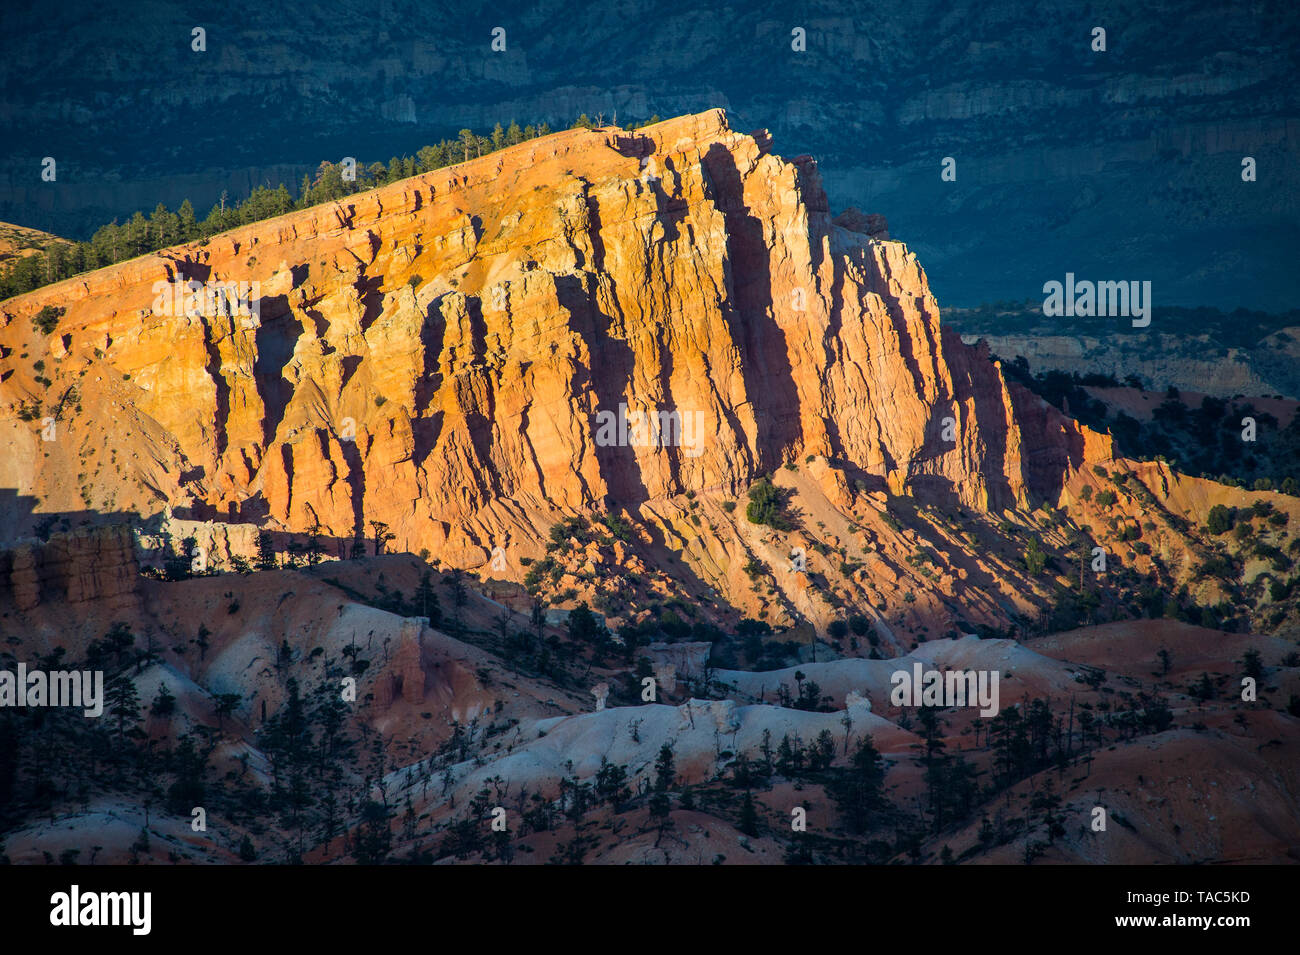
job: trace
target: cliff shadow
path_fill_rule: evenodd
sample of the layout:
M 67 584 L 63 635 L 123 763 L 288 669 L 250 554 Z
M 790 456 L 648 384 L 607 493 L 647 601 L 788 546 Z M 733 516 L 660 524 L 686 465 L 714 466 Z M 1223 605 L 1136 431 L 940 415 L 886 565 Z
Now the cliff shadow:
M 663 531 L 655 521 L 648 521 L 637 515 L 638 526 L 650 539 L 649 547 L 654 567 L 666 573 L 678 586 L 696 596 L 714 594 L 718 603 L 738 611 L 739 607 L 728 600 L 725 593 L 715 591 L 712 585 L 703 580 L 680 556 L 681 551 L 670 545 Z
M 441 409 L 429 414 L 430 405 L 444 382 L 440 369 L 440 361 L 446 333 L 446 321 L 439 306 L 441 298 L 428 305 L 419 335 L 422 352 L 422 373 L 415 382 L 413 415 L 410 421 L 413 441 L 412 460 L 417 469 L 421 469 L 437 444 L 442 432 L 444 413 Z
M 775 320 L 772 280 L 767 244 L 764 238 L 762 222 L 743 203 L 743 181 L 733 155 L 721 144 L 713 144 L 703 158 L 703 167 L 712 187 L 714 203 L 724 215 L 727 231 L 727 260 L 725 266 L 743 358 L 742 370 L 747 396 L 753 406 L 757 434 L 755 442 L 758 470 L 773 470 L 801 441 L 800 406 L 784 332 Z
M 87 509 L 43 511 L 39 509 L 41 502 L 38 497 L 19 493 L 16 488 L 0 487 L 0 548 L 7 547 L 23 539 L 47 540 L 52 534 L 73 532 L 81 528 L 116 523 L 130 523 L 139 519 L 137 513 L 126 511 L 101 511 Z
M 483 390 L 483 403 L 487 406 L 478 405 L 475 410 L 464 408 L 465 426 L 479 466 L 478 470 L 480 491 L 488 500 L 501 496 L 499 475 L 493 463 L 496 393 L 494 388 L 486 386 Z M 466 297 L 466 309 L 469 322 L 471 342 L 471 363 L 474 368 L 481 369 L 485 366 L 487 350 L 487 326 L 482 311 L 482 301 L 477 297 Z
M 382 313 L 384 296 L 382 292 L 383 276 L 360 276 L 354 286 L 363 309 L 363 313 L 360 322 L 360 328 L 363 334 L 370 328 Z
M 595 415 L 602 411 L 618 416 L 632 378 L 635 362 L 631 346 L 610 334 L 613 317 L 602 313 L 596 305 L 594 293 L 579 276 L 572 275 L 556 275 L 555 280 L 558 303 L 568 311 L 570 328 L 588 344 L 591 366 L 585 369 L 587 381 L 574 380 L 571 390 L 576 396 L 589 389 L 594 396 L 593 420 L 589 421 L 595 454 L 608 490 L 600 505 L 610 508 L 633 508 L 650 497 L 642 480 L 634 449 L 621 441 L 610 444 L 601 442 Z
M 423 414 L 443 383 L 440 371 L 440 364 L 446 332 L 447 322 L 440 309 L 441 297 L 428 304 L 419 332 L 419 338 L 423 357 L 421 369 L 422 373 L 415 383 L 414 410 L 417 414 Z
M 196 571 L 192 538 L 204 539 L 203 532 L 182 534 L 175 526 L 165 534 L 165 512 L 105 511 L 91 509 L 39 511 L 40 500 L 11 488 L 0 488 L 0 523 L 6 530 L 0 541 L 0 607 L 7 609 L 15 605 L 15 573 L 34 574 L 39 584 L 34 596 L 40 604 L 67 600 L 73 580 L 68 565 L 69 545 L 61 540 L 84 531 L 126 528 L 132 532 L 131 551 L 137 576 L 173 581 L 202 576 L 224 576 L 238 573 L 237 568 L 218 557 Z M 207 505 L 171 508 L 171 516 L 178 521 L 251 526 L 268 542 L 279 566 L 305 566 L 311 563 L 313 550 L 322 558 L 352 559 L 399 552 L 377 546 L 373 536 L 355 532 L 349 537 L 265 529 L 250 513 L 226 515 Z M 255 552 L 241 555 L 254 568 L 257 558 Z
M 348 467 L 347 480 L 349 484 L 354 526 L 354 535 L 363 535 L 365 530 L 364 517 L 364 500 L 366 479 L 362 458 L 356 440 L 339 442 L 341 452 Z
M 650 156 L 654 151 L 654 140 L 648 136 L 633 131 L 615 136 L 614 148 L 620 155 L 631 158 L 644 159 Z
M 207 360 L 206 371 L 214 383 L 215 393 L 214 424 L 214 461 L 220 462 L 228 445 L 228 426 L 230 411 L 230 385 L 222 370 L 224 364 L 215 340 L 211 323 L 204 319 L 204 343 Z
M 260 298 L 257 312 L 259 319 L 255 333 L 256 357 L 253 368 L 256 387 L 264 407 L 263 426 L 263 446 L 268 447 L 273 441 L 293 392 L 292 386 L 282 375 L 292 358 L 296 342 L 303 329 L 299 326 L 295 335 L 291 326 L 293 318 L 286 295 Z

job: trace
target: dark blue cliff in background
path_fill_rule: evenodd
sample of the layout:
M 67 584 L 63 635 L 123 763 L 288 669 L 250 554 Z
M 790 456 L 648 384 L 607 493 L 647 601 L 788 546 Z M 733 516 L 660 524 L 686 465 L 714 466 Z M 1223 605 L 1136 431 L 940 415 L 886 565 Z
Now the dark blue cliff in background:
M 778 154 L 816 156 L 835 212 L 851 205 L 887 216 L 892 233 L 919 253 L 942 305 L 1042 298 L 1042 284 L 1071 272 L 1084 279 L 1151 280 L 1155 304 L 1291 310 L 1300 292 L 1300 95 L 1296 81 L 1300 13 L 1295 3 L 1113 2 L 780 2 L 753 0 L 725 5 L 641 0 L 467 4 L 398 0 L 343 0 L 323 9 L 303 0 L 179 3 L 11 2 L 0 15 L 0 219 L 82 239 L 103 222 L 190 198 L 201 214 L 225 192 L 238 199 L 256 184 L 295 184 L 324 159 L 386 160 L 469 127 L 481 133 L 513 120 L 565 128 L 580 114 L 623 124 L 722 106 L 738 129 L 768 128 Z M 44 156 L 59 160 L 58 183 L 40 181 Z M 1256 160 L 1256 182 L 1242 182 L 1242 158 Z M 206 30 L 206 51 L 191 50 L 192 28 Z M 955 182 L 940 178 L 945 156 L 955 160 Z M 491 49 L 495 27 L 505 28 L 505 51 Z M 1093 51 L 1096 27 L 1106 30 L 1106 51 Z M 804 30 L 806 50 L 793 50 L 796 27 Z

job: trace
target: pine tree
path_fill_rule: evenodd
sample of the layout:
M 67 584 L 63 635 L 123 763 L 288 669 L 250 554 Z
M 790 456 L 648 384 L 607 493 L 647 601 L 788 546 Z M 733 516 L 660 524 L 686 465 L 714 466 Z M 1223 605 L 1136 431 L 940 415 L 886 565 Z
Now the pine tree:
M 1189 694 L 1194 698 L 1204 702 L 1208 701 L 1213 698 L 1215 692 L 1215 688 L 1207 673 L 1203 673 L 1197 682 L 1189 688 Z
M 762 767 L 762 774 L 769 777 L 772 773 L 774 768 L 773 763 L 773 751 L 771 743 L 771 734 L 770 729 L 765 728 L 762 737 L 760 745 L 760 752 L 763 758 Z
M 142 254 L 149 250 L 149 226 L 142 212 L 137 210 L 128 225 L 128 233 L 131 258 Z
M 158 203 L 150 218 L 150 247 L 154 249 L 163 248 L 176 242 L 179 237 L 179 217 L 168 210 L 164 204 Z
M 758 825 L 758 817 L 751 793 L 747 789 L 743 799 L 738 827 L 739 831 L 748 836 L 755 837 L 759 836 Z
M 468 128 L 460 130 L 458 137 L 458 141 L 459 145 L 463 151 L 463 157 L 464 161 L 468 161 L 472 150 L 476 147 L 477 139 L 476 135 Z
M 294 206 L 292 197 L 285 185 L 282 182 L 273 192 L 271 198 L 271 207 L 270 216 L 276 216 L 282 215 L 292 210 Z
M 197 237 L 197 222 L 192 204 L 187 197 L 182 203 L 178 211 L 178 219 L 179 237 L 181 241 L 189 241 Z
M 788 734 L 784 734 L 776 752 L 776 770 L 781 776 L 789 777 L 793 774 L 794 760 L 792 745 Z
M 329 161 L 322 161 L 318 167 L 310 189 L 313 204 L 335 200 L 342 197 L 345 193 L 341 167 Z
M 884 806 L 883 786 L 884 776 L 883 762 L 870 736 L 864 736 L 860 741 L 852 759 L 850 770 L 827 788 L 836 803 L 848 829 L 855 834 L 866 832 L 870 825 L 873 815 Z
M 1263 667 L 1260 652 L 1254 648 L 1249 648 L 1244 652 L 1243 661 L 1242 660 L 1245 675 L 1258 681 L 1263 678 Z
M 655 787 L 658 792 L 665 792 L 672 788 L 675 778 L 675 766 L 673 749 L 668 744 L 664 744 L 660 750 L 655 765 L 656 780 Z
M 600 798 L 609 802 L 617 813 L 632 795 L 626 783 L 627 773 L 624 767 L 610 762 L 602 755 L 601 764 L 596 776 L 595 791 Z
M 240 695 L 235 693 L 226 693 L 216 695 L 214 709 L 218 719 L 218 730 L 224 730 L 224 718 L 232 714 L 239 705 L 242 699 Z
M 155 717 L 164 718 L 173 714 L 175 710 L 175 698 L 169 691 L 165 683 L 161 683 L 158 691 L 150 707 L 150 714 Z
M 810 768 L 815 772 L 829 768 L 833 760 L 835 747 L 832 733 L 828 730 L 822 730 L 812 745 L 809 756 Z
M 658 821 L 661 835 L 670 820 L 671 808 L 671 801 L 665 792 L 657 792 L 649 799 L 649 809 L 651 817 Z
M 426 569 L 422 574 L 421 579 L 414 596 L 414 603 L 419 612 L 430 620 L 430 627 L 438 627 L 441 622 L 441 616 L 440 603 L 431 581 L 431 573 Z
M 138 722 L 140 714 L 138 692 L 133 681 L 124 675 L 119 675 L 108 684 L 106 695 L 106 702 L 116 721 L 119 743 L 124 738 L 128 724 L 133 727 Z
M 259 570 L 274 570 L 277 566 L 276 554 L 270 533 L 263 531 L 258 534 L 258 552 L 257 565 Z
M 569 638 L 576 643 L 582 646 L 590 645 L 599 635 L 601 628 L 595 616 L 588 607 L 585 601 L 581 601 L 574 609 L 569 612 L 567 627 Z
M 384 551 L 384 546 L 390 541 L 394 539 L 396 535 L 389 532 L 389 527 L 387 523 L 380 521 L 372 520 L 370 523 L 373 530 L 374 550 L 376 556 L 381 555 Z
M 382 863 L 391 849 L 392 835 L 389 826 L 390 810 L 381 803 L 367 799 L 362 807 L 361 818 L 353 851 L 353 855 L 359 863 L 366 865 L 377 865 Z M 477 827 L 471 824 L 471 830 L 477 835 Z
M 201 226 L 200 233 L 205 236 L 212 236 L 225 230 L 225 213 L 223 208 L 214 204 Z
M 1024 555 L 1024 560 L 1028 573 L 1032 576 L 1037 576 L 1042 573 L 1046 562 L 1046 556 L 1041 549 L 1039 540 L 1036 536 L 1031 538 Z

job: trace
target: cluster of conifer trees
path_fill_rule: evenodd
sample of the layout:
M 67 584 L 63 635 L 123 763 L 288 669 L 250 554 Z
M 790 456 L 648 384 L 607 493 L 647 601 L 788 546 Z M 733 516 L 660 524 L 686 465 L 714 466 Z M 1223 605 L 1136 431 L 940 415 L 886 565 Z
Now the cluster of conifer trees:
M 457 137 L 422 147 L 414 156 L 393 156 L 388 163 L 356 164 L 354 178 L 344 179 L 344 165 L 322 161 L 314 176 L 304 175 L 294 196 L 285 184 L 258 186 L 243 201 L 230 201 L 225 193 L 204 218 L 199 219 L 189 198 L 173 212 L 160 202 L 149 216 L 138 210 L 129 221 L 119 224 L 116 220 L 97 229 L 89 241 L 56 242 L 43 252 L 20 258 L 0 277 L 0 300 L 86 272 L 184 242 L 206 239 L 223 231 L 329 201 L 463 161 L 552 132 L 546 123 L 521 127 L 513 120 L 507 128 L 498 123 L 489 135 L 482 136 L 463 128 Z M 573 125 L 591 129 L 593 124 L 584 114 Z

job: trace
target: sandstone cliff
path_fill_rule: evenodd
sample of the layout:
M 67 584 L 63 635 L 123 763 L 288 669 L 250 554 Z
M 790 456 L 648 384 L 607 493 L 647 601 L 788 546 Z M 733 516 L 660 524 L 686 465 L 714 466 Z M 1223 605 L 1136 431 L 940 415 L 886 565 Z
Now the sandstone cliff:
M 0 604 L 9 604 L 24 612 L 47 602 L 78 604 L 95 602 L 109 609 L 127 609 L 135 606 L 139 567 L 130 530 L 124 526 L 82 528 L 72 533 L 57 533 L 47 541 L 26 541 L 11 548 L 0 550 Z
M 736 497 L 758 474 L 813 457 L 822 462 L 816 484 L 832 503 L 853 497 L 850 488 L 918 494 L 987 512 L 1052 500 L 1083 461 L 1109 458 L 1109 440 L 1080 427 L 1006 379 L 988 357 L 944 327 L 919 261 L 877 218 L 850 210 L 833 220 L 814 159 L 780 159 L 765 133 L 741 135 L 715 110 L 636 130 L 570 130 L 366 193 L 121 264 L 5 302 L 0 337 L 6 359 L 0 401 L 6 454 L 0 478 L 41 503 L 34 510 L 158 511 L 170 504 L 191 513 L 346 539 L 384 521 L 404 549 L 428 548 L 451 563 L 482 566 L 496 546 L 512 556 L 532 552 L 560 511 L 624 511 L 635 520 L 657 514 L 684 493 Z M 258 283 L 254 314 L 180 314 L 159 299 L 155 282 Z M 15 414 L 38 399 L 60 428 L 53 441 Z M 44 337 L 30 319 L 46 305 L 67 309 L 52 335 Z M 635 425 L 638 411 L 666 425 L 659 437 Z

